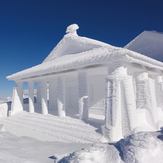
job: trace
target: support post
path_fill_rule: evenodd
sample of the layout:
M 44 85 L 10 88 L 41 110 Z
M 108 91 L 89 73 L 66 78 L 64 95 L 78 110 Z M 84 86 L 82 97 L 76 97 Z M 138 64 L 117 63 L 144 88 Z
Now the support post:
M 129 133 L 130 129 L 130 124 L 133 124 L 133 120 L 134 112 L 136 109 L 135 99 L 134 94 L 134 90 L 132 81 L 132 77 L 127 74 L 127 68 L 122 67 L 118 67 L 112 74 L 107 77 L 106 82 L 106 96 L 105 103 L 106 101 L 105 108 L 105 124 L 104 135 L 109 138 L 110 141 L 117 141 L 121 139 L 125 134 Z M 124 133 L 124 130 L 128 132 Z
M 29 88 L 29 93 L 28 97 L 29 101 L 29 111 L 30 113 L 34 113 L 35 110 L 34 105 L 34 86 L 33 82 L 30 81 L 28 84 Z
M 163 108 L 163 76 L 157 76 L 156 85 L 156 95 L 157 103 L 157 107 L 162 108 Z
M 79 94 L 79 117 L 81 120 L 88 121 L 89 115 L 88 100 L 89 96 L 88 98 L 88 92 L 87 73 L 84 71 L 79 71 L 78 74 L 78 82 L 79 80 L 78 84 L 79 83 L 78 87 L 79 91 L 78 90 Z
M 154 87 L 155 87 L 153 82 L 154 81 L 150 79 L 148 73 L 146 72 L 144 72 L 140 74 L 137 77 L 137 108 L 140 109 L 147 109 L 148 113 L 149 111 L 148 117 L 149 115 L 150 120 L 148 120 L 151 126 L 154 127 L 157 116 L 156 115 L 157 113 L 156 108 L 155 104 L 156 106 L 156 101 L 155 97 L 156 98 L 153 91 L 154 91 Z
M 16 114 L 16 113 L 24 111 L 23 110 L 23 94 L 22 83 L 21 82 L 17 82 L 16 85 L 16 86 L 17 87 L 13 88 L 12 103 L 11 107 L 11 111 L 10 115 Z
M 57 96 L 56 90 L 57 91 L 56 87 L 57 89 L 56 85 L 57 83 L 55 79 L 51 80 L 49 82 L 49 113 L 54 114 L 58 113 L 57 112 L 57 97 L 56 99 Z
M 65 109 L 65 87 L 64 83 L 65 85 L 64 78 L 63 77 L 59 77 L 57 81 L 57 101 L 58 115 L 61 117 L 65 117 L 66 116 Z
M 37 91 L 36 102 L 36 106 L 35 111 L 39 113 L 41 112 L 41 86 L 40 82 L 37 82 Z M 37 110 L 36 111 L 36 109 L 37 109 Z
M 47 115 L 48 113 L 48 108 L 47 95 L 47 83 L 44 81 L 42 81 L 40 85 L 41 87 L 41 104 L 42 114 Z

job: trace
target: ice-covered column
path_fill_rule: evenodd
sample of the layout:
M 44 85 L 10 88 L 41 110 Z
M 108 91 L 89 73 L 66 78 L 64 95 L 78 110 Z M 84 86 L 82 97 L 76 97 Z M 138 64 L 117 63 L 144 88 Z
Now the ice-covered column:
M 30 113 L 34 113 L 35 110 L 34 105 L 34 84 L 31 80 L 29 83 L 28 81 L 29 91 L 29 96 L 28 94 L 29 100 L 29 111 Z
M 134 88 L 133 77 L 129 75 L 126 72 L 126 76 L 124 76 L 123 80 L 122 84 L 123 82 L 124 96 L 125 94 L 124 100 L 125 98 L 125 105 L 127 112 L 126 122 L 127 121 L 129 122 L 127 131 L 126 132 L 128 132 L 133 131 L 136 127 L 137 126 L 136 117 L 135 112 L 136 114 L 136 103 L 135 92 Z M 130 133 L 125 133 L 125 131 L 124 130 L 124 135 Z
M 57 101 L 58 115 L 61 117 L 65 117 L 66 116 L 65 109 L 65 84 L 64 77 L 58 77 L 57 82 Z
M 12 101 L 11 110 L 11 115 L 15 114 L 19 112 L 23 111 L 23 83 L 21 82 L 16 82 L 16 87 L 14 88 L 13 89 Z
M 137 108 L 140 109 L 147 109 L 149 111 L 148 120 L 148 122 L 152 125 L 150 126 L 154 126 L 154 124 L 157 118 L 157 113 L 156 102 L 155 85 L 155 83 L 153 79 L 151 78 L 149 78 L 149 76 L 147 72 L 143 72 L 137 76 Z M 149 119 L 150 117 L 150 121 Z
M 54 115 L 57 111 L 57 82 L 54 78 L 53 80 L 50 80 L 49 83 L 49 113 L 54 113 Z
M 41 104 L 42 114 L 47 115 L 48 113 L 48 108 L 47 93 L 47 82 L 46 81 L 42 81 L 40 84 L 41 89 L 40 87 L 41 91 Z
M 36 110 L 36 112 L 40 112 L 41 111 L 41 85 L 40 82 L 37 82 L 36 107 L 35 110 Z M 37 109 L 37 110 L 36 110 Z
M 129 133 L 129 132 L 132 127 L 133 130 L 135 121 L 134 117 L 135 115 L 136 105 L 134 91 L 133 81 L 131 76 L 127 74 L 127 68 L 123 67 L 119 67 L 109 76 L 107 77 L 106 84 L 106 112 L 105 117 L 106 115 L 105 124 L 106 131 L 105 135 L 109 135 L 110 141 L 115 141 L 120 140 L 124 136 Z
M 157 76 L 156 85 L 156 93 L 157 105 L 159 108 L 163 108 L 163 76 Z
M 106 82 L 106 96 L 105 103 L 106 101 L 105 108 L 105 129 L 106 127 L 105 133 L 106 131 L 105 135 L 106 135 L 109 137 L 110 141 L 116 141 L 122 138 L 122 125 L 121 102 L 121 80 L 123 73 L 123 68 L 119 67 L 121 68 L 117 68 L 111 75 L 107 77 Z
M 84 71 L 79 71 L 78 76 L 79 86 L 78 84 L 79 90 L 79 118 L 86 121 L 88 120 L 88 92 L 87 73 Z
M 113 120 L 112 122 L 113 118 L 112 116 L 113 108 L 113 78 L 109 77 L 111 78 L 107 78 L 106 81 L 106 90 L 105 105 L 105 125 L 106 129 L 111 130 L 111 129 L 113 125 Z

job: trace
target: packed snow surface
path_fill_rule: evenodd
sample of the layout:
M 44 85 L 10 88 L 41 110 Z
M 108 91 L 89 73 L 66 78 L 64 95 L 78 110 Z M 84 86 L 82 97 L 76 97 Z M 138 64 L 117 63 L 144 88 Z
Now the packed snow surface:
M 84 143 L 82 144 L 93 143 L 99 141 L 102 135 L 96 132 L 97 128 L 85 123 L 82 121 L 78 119 L 67 117 L 61 118 L 57 116 L 51 115 L 45 115 L 47 116 L 37 113 L 29 113 L 24 111 L 24 112 L 18 114 L 14 116 L 12 116 L 8 118 L 0 119 L 0 124 L 2 124 L 5 126 L 6 130 L 17 136 L 26 136 L 30 137 L 44 141 L 60 142 L 69 143 Z
M 163 131 L 153 132 L 141 132 L 133 134 L 123 139 L 116 143 L 109 144 L 106 141 L 102 143 L 101 135 L 98 135 L 94 130 L 95 128 L 83 123 L 79 120 L 71 118 L 58 118 L 54 116 L 49 115 L 45 116 L 37 113 L 31 114 L 25 112 L 8 118 L 1 119 L 0 124 L 0 163 L 53 163 L 56 157 L 58 163 L 157 163 L 163 163 Z
M 65 157 L 58 162 L 61 163 L 119 163 L 121 162 L 121 158 L 120 158 L 118 150 L 112 145 L 104 144 L 98 144 L 94 145 L 85 149 L 80 150 L 82 151 L 75 152 L 71 154 L 70 155 Z
M 161 132 L 139 132 L 141 133 L 134 134 L 120 141 L 115 144 L 96 144 L 92 146 L 70 154 L 70 155 L 66 156 L 62 159 L 61 159 L 59 163 L 157 163 L 162 163 L 163 161 L 163 133 Z
M 58 158 L 67 153 L 72 152 L 75 150 L 78 150 L 88 145 L 85 144 L 75 143 L 68 143 L 54 142 L 40 141 L 32 138 L 26 137 L 18 137 L 7 132 L 0 132 L 0 163 L 54 163 L 54 157 Z
M 134 134 L 130 136 L 129 136 L 125 139 L 117 143 L 117 145 L 119 148 L 123 159 L 125 163 L 162 163 L 163 161 L 163 133 L 161 132 L 139 132 L 141 133 Z

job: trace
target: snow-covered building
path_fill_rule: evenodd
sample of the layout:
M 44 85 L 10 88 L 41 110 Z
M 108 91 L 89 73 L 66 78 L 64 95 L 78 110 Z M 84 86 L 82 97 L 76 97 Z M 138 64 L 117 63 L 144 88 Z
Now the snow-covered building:
M 125 48 L 116 47 L 105 43 L 88 38 L 79 36 L 77 33 L 78 25 L 74 24 L 68 27 L 66 33 L 63 38 L 45 59 L 41 64 L 35 66 L 8 76 L 7 79 L 15 81 L 16 85 L 13 91 L 13 95 L 11 111 L 11 115 L 15 114 L 24 110 L 26 106 L 23 102 L 23 83 L 28 83 L 28 87 L 29 105 L 28 110 L 32 113 L 39 110 L 42 114 L 54 114 L 62 117 L 67 116 L 75 117 L 87 121 L 88 121 L 94 113 L 94 118 L 101 117 L 105 120 L 103 130 L 105 136 L 108 136 L 111 141 L 116 141 L 133 132 L 142 131 L 150 131 L 157 130 L 162 126 L 163 112 L 163 63 L 141 54 Z

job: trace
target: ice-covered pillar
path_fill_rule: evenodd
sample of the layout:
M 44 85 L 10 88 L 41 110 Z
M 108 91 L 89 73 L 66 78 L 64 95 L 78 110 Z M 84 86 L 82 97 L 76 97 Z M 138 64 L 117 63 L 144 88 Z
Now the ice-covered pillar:
M 163 107 L 163 76 L 157 76 L 156 85 L 156 93 L 157 105 L 160 109 L 161 108 Z
M 34 84 L 31 80 L 30 82 L 28 82 L 29 89 L 29 93 L 28 97 L 29 101 L 29 111 L 30 113 L 34 113 L 35 110 L 34 105 Z
M 122 86 L 122 81 L 126 75 L 126 69 L 123 67 L 118 67 L 113 73 L 107 77 L 106 82 L 106 88 L 105 107 L 105 126 L 104 135 L 108 137 L 110 140 L 111 141 L 115 141 L 120 140 L 123 136 L 123 118 L 125 118 L 122 113 L 124 108 L 123 107 L 124 99 L 122 98 L 124 91 L 123 93 Z
M 157 119 L 157 115 L 156 100 L 155 87 L 155 83 L 153 79 L 149 78 L 149 76 L 147 72 L 143 72 L 137 76 L 137 108 L 140 109 L 147 109 L 149 111 L 148 120 L 149 118 L 151 119 L 147 121 L 154 127 L 155 123 Z
M 65 117 L 66 116 L 65 109 L 65 82 L 63 77 L 58 77 L 57 82 L 57 103 L 58 115 L 61 117 Z
M 113 108 L 113 78 L 109 77 L 111 78 L 107 78 L 106 81 L 106 90 L 105 105 L 105 125 L 106 129 L 111 130 L 111 129 L 113 125 L 113 120 L 112 122 L 113 118 L 112 116 Z
M 124 76 L 123 80 L 122 84 L 123 83 L 124 96 L 125 96 L 124 98 L 125 102 L 123 103 L 125 103 L 126 113 L 127 113 L 126 120 L 129 123 L 127 128 L 129 128 L 123 133 L 125 137 L 126 135 L 127 134 L 128 134 L 135 129 L 137 125 L 135 114 L 136 112 L 136 103 L 135 92 L 133 80 L 133 76 L 127 74 L 127 73 L 126 71 L 126 76 Z M 129 133 L 127 133 L 128 131 Z
M 36 112 L 40 112 L 41 111 L 41 85 L 40 82 L 37 82 L 36 107 L 35 110 L 36 110 Z M 36 110 L 37 109 L 37 110 Z
M 122 131 L 119 128 L 120 126 L 117 125 L 117 121 L 121 120 L 122 119 L 115 114 L 119 113 L 116 111 L 119 110 L 119 106 L 118 105 L 120 98 L 118 94 L 120 93 L 119 90 L 120 92 L 119 87 L 120 89 L 119 81 L 117 81 L 116 76 L 112 74 L 106 78 L 106 87 L 105 104 L 105 123 L 104 134 L 111 142 L 119 140 L 121 137 L 122 139 L 120 132 Z M 116 127 L 118 126 L 118 128 Z
M 54 78 L 53 80 L 50 80 L 49 83 L 49 113 L 51 113 L 54 114 L 52 113 L 56 114 L 57 110 L 57 82 Z
M 88 95 L 88 91 L 87 74 L 85 71 L 79 71 L 78 74 L 78 82 L 79 80 L 78 84 L 79 82 L 78 88 L 79 86 L 79 118 L 85 121 L 89 120 L 88 119 L 88 97 L 89 99 Z
M 132 76 L 128 75 L 127 70 L 127 68 L 123 67 L 118 67 L 112 74 L 107 77 L 106 82 L 106 98 L 105 103 L 106 101 L 105 108 L 106 106 L 105 111 L 106 111 L 105 116 L 105 130 L 104 134 L 108 136 L 111 142 L 112 141 L 117 141 L 127 134 L 129 134 L 129 131 L 135 127 L 134 124 L 136 123 L 134 118 L 136 109 L 136 105 L 135 98 L 133 81 Z
M 40 87 L 41 91 L 41 104 L 42 114 L 47 115 L 48 113 L 48 107 L 47 92 L 47 82 L 46 81 L 42 81 L 40 84 L 41 89 Z
M 23 83 L 21 82 L 16 82 L 16 86 L 17 87 L 13 88 L 12 103 L 11 108 L 11 113 L 10 114 L 12 115 L 17 113 L 23 111 L 23 86 L 22 88 Z

